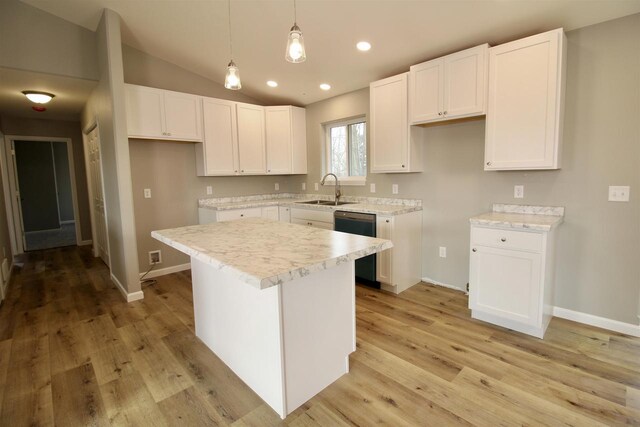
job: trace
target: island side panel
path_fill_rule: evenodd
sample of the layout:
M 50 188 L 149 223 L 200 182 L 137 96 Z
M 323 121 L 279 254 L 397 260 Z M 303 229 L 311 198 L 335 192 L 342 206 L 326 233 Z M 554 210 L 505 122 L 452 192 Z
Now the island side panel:
M 192 257 L 191 261 L 196 335 L 231 369 L 255 392 L 282 417 L 286 416 L 283 373 L 279 286 L 262 290 L 232 277 Z
M 354 261 L 348 261 L 337 266 L 282 284 L 282 318 L 284 334 L 285 374 L 285 392 L 287 413 L 290 413 L 349 371 L 349 354 L 355 351 L 355 294 Z

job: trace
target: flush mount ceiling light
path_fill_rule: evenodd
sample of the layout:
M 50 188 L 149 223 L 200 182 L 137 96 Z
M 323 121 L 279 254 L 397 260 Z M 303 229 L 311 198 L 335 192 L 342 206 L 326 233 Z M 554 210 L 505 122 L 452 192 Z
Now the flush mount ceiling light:
M 273 88 L 277 87 L 278 85 L 278 83 L 272 80 L 270 80 L 266 82 L 267 85 Z
M 31 101 L 38 104 L 45 104 L 51 101 L 51 99 L 56 95 L 48 93 L 37 91 L 22 91 L 23 94 Z
M 320 89 L 325 90 L 323 91 L 327 91 L 331 89 L 331 87 L 330 85 L 326 83 L 323 83 L 319 85 Z
M 285 57 L 288 62 L 295 63 L 300 63 L 306 61 L 306 56 L 303 37 L 301 29 L 297 25 L 297 16 L 296 1 L 293 0 L 294 6 L 294 24 L 291 28 L 288 37 Z
M 230 55 L 231 59 L 227 67 L 227 70 L 225 78 L 225 88 L 232 90 L 237 90 L 241 89 L 241 82 L 240 77 L 239 70 L 232 58 L 233 56 L 232 44 L 231 25 L 231 13 L 230 0 L 228 0 L 228 19 L 229 35 Z
M 364 52 L 369 51 L 371 48 L 371 44 L 368 42 L 365 41 L 361 41 L 356 44 L 357 49 Z

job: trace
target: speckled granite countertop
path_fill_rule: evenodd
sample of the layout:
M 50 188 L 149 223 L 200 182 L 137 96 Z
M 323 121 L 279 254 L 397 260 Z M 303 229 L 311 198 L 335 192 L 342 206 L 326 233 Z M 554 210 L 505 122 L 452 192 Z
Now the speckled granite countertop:
M 247 218 L 240 220 L 154 231 L 151 234 L 154 238 L 182 252 L 257 288 L 263 289 L 289 281 L 390 248 L 394 245 L 388 240 L 368 237 L 258 218 Z
M 333 196 L 314 194 L 302 194 L 283 193 L 275 194 L 222 198 L 199 199 L 198 207 L 214 210 L 222 210 L 243 209 L 270 206 L 284 206 L 329 211 L 341 210 L 346 211 L 387 215 L 397 215 L 422 210 L 422 201 L 417 199 L 399 199 L 343 196 L 340 200 L 351 203 L 339 206 L 331 205 L 312 205 L 299 203 L 310 200 L 333 200 Z
M 524 229 L 542 231 L 549 231 L 563 222 L 564 212 L 564 207 L 548 207 L 520 205 L 493 204 L 493 211 L 470 218 L 470 223 L 474 225 L 502 227 L 518 229 Z

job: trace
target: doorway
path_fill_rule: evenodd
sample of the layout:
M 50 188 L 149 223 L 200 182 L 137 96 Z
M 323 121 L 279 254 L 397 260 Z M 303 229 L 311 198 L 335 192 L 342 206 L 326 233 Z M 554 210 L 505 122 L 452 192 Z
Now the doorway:
M 16 136 L 5 136 L 5 154 L 6 164 L 5 187 L 5 199 L 11 210 L 8 220 L 11 231 L 12 248 L 15 254 L 36 250 L 75 245 L 81 240 L 71 138 Z

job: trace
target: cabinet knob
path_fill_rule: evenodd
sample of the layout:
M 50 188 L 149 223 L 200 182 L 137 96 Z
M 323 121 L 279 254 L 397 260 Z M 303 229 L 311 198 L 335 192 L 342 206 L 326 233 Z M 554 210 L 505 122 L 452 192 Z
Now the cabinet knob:
M 270 171 L 272 170 L 267 170 L 268 173 L 272 172 Z
M 449 113 L 446 111 L 445 110 L 443 114 L 446 115 Z
M 234 173 L 237 173 L 238 171 L 239 170 L 234 170 Z
M 438 115 L 441 116 L 442 116 L 442 112 L 439 112 Z
M 405 166 L 406 165 L 402 164 L 402 168 L 405 168 Z
M 475 248 L 472 249 L 473 252 L 477 252 L 477 249 Z
M 241 173 L 244 173 L 244 170 L 241 170 Z
M 168 132 L 167 135 L 170 136 L 171 136 L 171 133 Z
M 387 218 L 386 223 L 389 223 L 391 221 L 388 219 Z
M 507 239 L 503 237 L 503 238 L 500 239 L 501 242 L 506 242 Z
M 491 162 L 486 162 L 487 167 L 488 166 L 491 166 Z
M 244 217 L 244 214 L 240 214 L 240 217 Z

